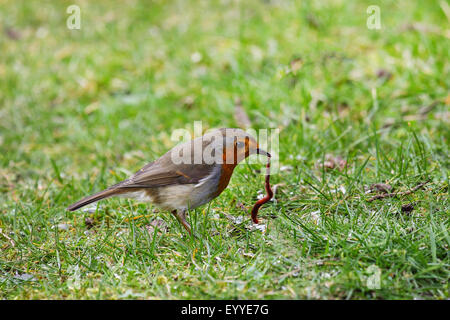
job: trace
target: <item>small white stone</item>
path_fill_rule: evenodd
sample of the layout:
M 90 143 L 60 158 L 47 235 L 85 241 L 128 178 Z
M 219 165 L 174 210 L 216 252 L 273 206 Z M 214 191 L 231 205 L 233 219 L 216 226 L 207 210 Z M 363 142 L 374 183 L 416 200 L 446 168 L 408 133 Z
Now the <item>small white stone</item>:
M 67 230 L 69 229 L 69 225 L 64 223 L 60 223 L 60 224 L 52 226 L 52 229 L 57 228 L 60 230 Z

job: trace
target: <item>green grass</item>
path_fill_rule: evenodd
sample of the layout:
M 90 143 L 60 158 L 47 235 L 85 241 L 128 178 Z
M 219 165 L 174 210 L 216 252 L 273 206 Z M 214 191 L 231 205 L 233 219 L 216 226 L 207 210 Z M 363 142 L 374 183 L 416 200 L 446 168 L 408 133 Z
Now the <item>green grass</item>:
M 242 1 L 126 1 L 0 1 L 0 297 L 4 299 L 48 299 L 147 298 L 178 299 L 281 299 L 316 298 L 339 299 L 448 299 L 450 270 L 449 173 L 450 29 L 446 1 L 321 1 Z M 260 214 L 267 231 L 252 230 L 249 216 L 236 205 L 239 201 L 249 209 L 263 189 L 263 175 L 254 173 L 264 165 L 239 165 L 225 193 L 209 204 L 189 213 L 196 237 L 189 237 L 171 214 L 148 205 L 122 199 L 101 201 L 95 212 L 66 212 L 65 207 L 82 197 L 117 182 L 174 146 L 169 136 L 175 128 L 192 128 L 193 121 L 202 119 L 204 127 L 235 127 L 234 100 L 239 97 L 255 128 L 280 128 L 280 172 L 272 176 L 272 185 L 279 184 L 275 201 L 262 207 Z M 389 183 L 397 192 L 406 191 L 431 178 L 426 187 L 406 196 L 367 202 L 372 195 L 364 189 L 375 183 Z M 66 29 L 67 6 L 74 3 L 81 7 L 82 30 Z M 367 6 L 380 5 L 382 30 L 370 30 L 366 28 Z M 347 160 L 345 169 L 325 169 L 319 165 L 329 153 Z M 381 280 L 379 289 L 366 285 L 377 269 Z M 145 227 L 160 220 L 166 221 L 160 231 Z M 291 71 L 291 60 L 301 58 L 301 68 Z M 413 212 L 402 212 L 402 205 L 414 203 Z M 243 222 L 237 225 L 226 216 L 243 217 Z M 201 54 L 201 60 L 192 59 L 193 53 Z

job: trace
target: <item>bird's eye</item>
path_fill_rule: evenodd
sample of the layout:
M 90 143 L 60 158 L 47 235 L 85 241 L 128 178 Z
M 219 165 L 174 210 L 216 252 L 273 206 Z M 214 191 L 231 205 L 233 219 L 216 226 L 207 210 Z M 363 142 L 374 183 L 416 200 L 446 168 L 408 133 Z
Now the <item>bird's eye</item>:
M 236 143 L 237 148 L 243 148 L 245 145 L 243 142 L 239 141 Z

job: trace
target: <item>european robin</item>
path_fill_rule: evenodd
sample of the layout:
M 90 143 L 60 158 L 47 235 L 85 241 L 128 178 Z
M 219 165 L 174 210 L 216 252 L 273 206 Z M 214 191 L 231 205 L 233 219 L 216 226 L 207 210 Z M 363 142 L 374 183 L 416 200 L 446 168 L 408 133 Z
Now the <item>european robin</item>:
M 193 209 L 209 202 L 220 195 L 228 185 L 233 172 L 238 163 L 253 154 L 260 154 L 270 157 L 269 153 L 261 149 L 254 137 L 240 129 L 228 128 L 222 128 L 211 132 L 192 140 L 178 145 L 156 160 L 147 164 L 129 178 L 93 195 L 84 198 L 68 207 L 68 210 L 73 211 L 94 202 L 114 196 L 128 197 L 152 203 L 165 210 L 170 210 L 190 234 L 191 228 L 186 219 L 186 213 L 188 209 Z

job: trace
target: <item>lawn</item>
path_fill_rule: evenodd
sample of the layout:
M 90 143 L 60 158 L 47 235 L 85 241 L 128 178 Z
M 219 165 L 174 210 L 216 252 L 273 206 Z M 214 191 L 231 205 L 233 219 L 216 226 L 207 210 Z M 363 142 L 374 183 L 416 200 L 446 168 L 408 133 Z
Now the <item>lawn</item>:
M 0 299 L 448 299 L 450 270 L 449 150 L 450 62 L 450 7 L 447 1 L 289 1 L 285 0 L 159 1 L 1 1 L 0 6 Z M 188 213 L 195 235 L 190 237 L 170 213 L 132 200 L 111 198 L 83 211 L 67 212 L 66 207 L 80 198 L 122 180 L 175 145 L 170 136 L 178 127 L 192 130 L 194 121 L 202 121 L 204 129 L 245 125 L 235 106 L 239 99 L 253 129 L 279 128 L 279 170 L 272 175 L 271 184 L 277 185 L 275 199 L 260 209 L 261 229 L 253 226 L 248 212 L 264 188 L 263 163 L 238 165 L 227 189 L 217 199 Z M 73 3 L 81 8 L 81 29 L 67 29 L 67 7 Z M 381 29 L 369 29 L 367 9 L 372 4 L 380 8 Z M 396 196 L 370 200 L 387 189 Z

